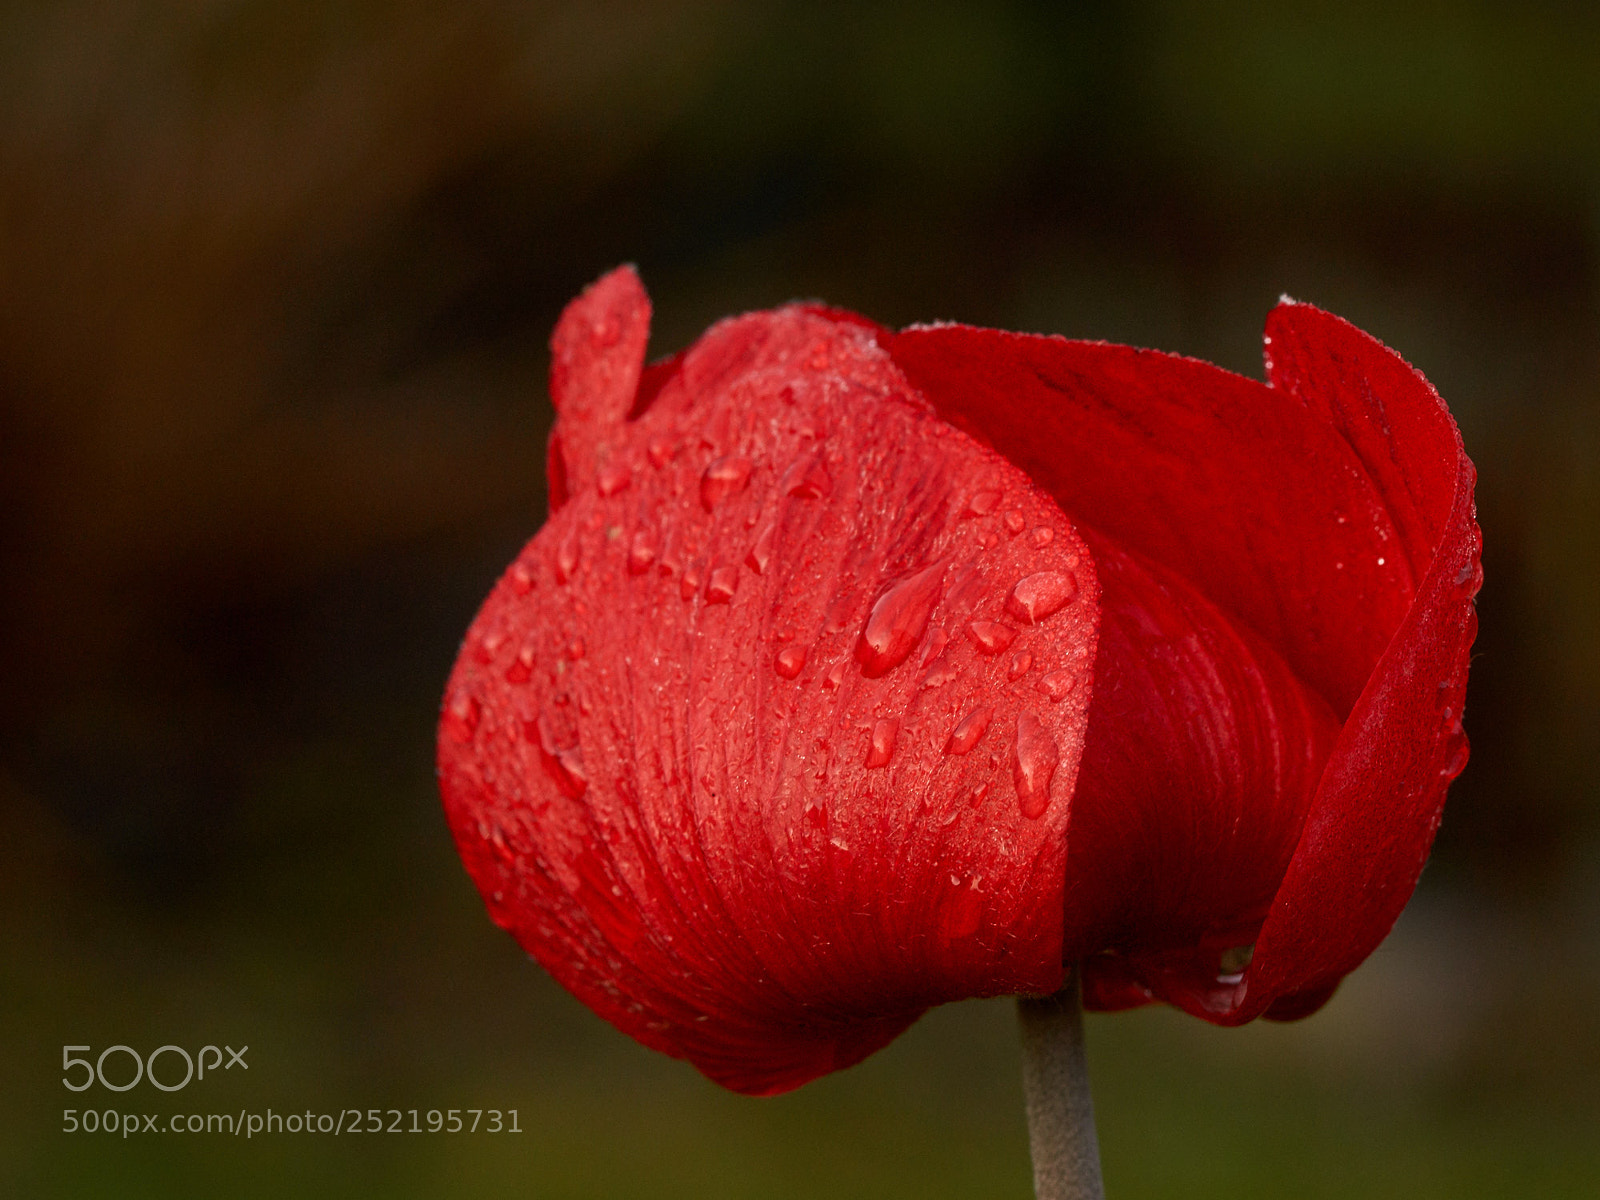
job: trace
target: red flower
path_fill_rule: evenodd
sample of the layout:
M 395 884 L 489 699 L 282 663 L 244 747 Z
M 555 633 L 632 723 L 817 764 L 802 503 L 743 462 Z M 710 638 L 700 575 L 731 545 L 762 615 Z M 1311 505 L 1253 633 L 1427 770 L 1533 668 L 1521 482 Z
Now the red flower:
M 610 273 L 567 308 L 554 337 L 551 517 L 495 587 L 469 632 L 448 687 L 439 743 L 440 783 L 452 832 L 493 917 L 580 999 L 624 1031 L 742 1092 L 778 1092 L 865 1057 L 937 1002 L 1059 988 L 1066 963 L 1083 961 L 1086 1003 L 1107 1010 L 1159 999 L 1220 1024 L 1306 1015 L 1383 939 L 1413 889 L 1467 746 L 1459 722 L 1480 576 L 1471 466 L 1447 409 L 1422 377 L 1364 332 L 1312 307 L 1285 301 L 1268 317 L 1266 385 L 1190 360 L 1117 346 L 940 324 L 894 333 L 842 311 L 804 304 L 723 321 L 681 355 L 644 367 L 650 306 L 632 270 Z

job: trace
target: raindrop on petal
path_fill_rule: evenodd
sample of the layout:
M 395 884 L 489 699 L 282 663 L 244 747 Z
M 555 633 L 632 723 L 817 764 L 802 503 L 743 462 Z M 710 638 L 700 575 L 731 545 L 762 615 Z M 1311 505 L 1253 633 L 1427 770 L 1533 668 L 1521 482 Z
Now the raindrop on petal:
M 596 490 L 603 497 L 612 496 L 628 488 L 631 483 L 631 471 L 625 462 L 613 462 L 601 469 L 596 477 Z
M 786 679 L 794 679 L 802 672 L 808 654 L 803 646 L 787 646 L 775 656 L 775 669 L 777 674 Z
M 1074 576 L 1062 572 L 1046 571 L 1026 576 L 1014 586 L 1006 601 L 1006 609 L 1012 616 L 1030 623 L 1040 622 L 1061 609 L 1077 597 L 1079 588 Z
M 769 521 L 759 533 L 753 546 L 746 558 L 746 564 L 758 575 L 764 574 L 771 560 L 776 527 L 775 522 Z
M 481 706 L 477 698 L 464 691 L 458 691 L 446 707 L 444 725 L 454 740 L 460 743 L 466 743 L 471 741 L 481 716 Z
M 700 495 L 703 507 L 709 512 L 727 496 L 745 487 L 753 470 L 753 465 L 749 459 L 736 456 L 727 456 L 714 460 L 703 473 L 700 486 Z
M 993 706 L 984 706 L 976 709 L 966 715 L 957 725 L 951 734 L 944 749 L 947 754 L 965 755 L 982 739 L 992 720 L 994 713 Z
M 714 568 L 711 572 L 706 588 L 706 599 L 708 604 L 729 604 L 738 587 L 738 571 L 736 567 L 724 565 Z
M 1049 788 L 1060 758 L 1060 751 L 1054 739 L 1035 714 L 1024 710 L 1017 717 L 1015 750 L 1014 779 L 1019 802 L 1024 818 L 1035 819 L 1042 816 L 1049 806 Z
M 555 567 L 557 582 L 564 584 L 574 576 L 579 560 L 579 546 L 576 529 L 572 529 L 557 548 Z
M 968 628 L 970 638 L 982 653 L 993 655 L 1003 652 L 1013 642 L 1017 631 L 1003 623 L 981 620 L 972 622 Z
M 990 489 L 986 489 L 975 492 L 970 498 L 961 516 L 968 518 L 986 515 L 996 507 L 1002 498 L 1003 493 L 998 490 Z
M 1053 702 L 1057 702 L 1066 697 L 1074 689 L 1076 677 L 1071 671 L 1059 670 L 1047 673 L 1041 677 L 1036 686 L 1038 691 L 1044 694 Z
M 650 531 L 643 529 L 636 531 L 631 541 L 628 557 L 628 569 L 631 574 L 638 575 L 646 572 L 655 559 L 657 550 L 654 537 Z
M 867 768 L 881 768 L 888 764 L 893 755 L 898 734 L 899 722 L 894 719 L 880 719 L 875 724 L 871 733 L 869 748 L 865 763 Z
M 891 587 L 874 604 L 855 649 L 855 656 L 867 678 L 879 678 L 904 661 L 922 638 L 933 609 L 939 598 L 945 564 L 942 560 Z

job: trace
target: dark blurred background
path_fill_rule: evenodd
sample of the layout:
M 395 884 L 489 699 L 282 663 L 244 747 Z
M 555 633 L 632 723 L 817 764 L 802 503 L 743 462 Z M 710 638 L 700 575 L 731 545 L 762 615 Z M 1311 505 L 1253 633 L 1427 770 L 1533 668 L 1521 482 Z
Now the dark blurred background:
M 1162 1010 L 1088 1022 L 1112 1196 L 1594 1197 L 1600 1188 L 1600 292 L 1600 9 L 1588 3 L 906 3 L 313 3 L 308 0 L 24 0 L 0 8 L 0 1156 L 0 1190 L 14 1195 L 779 1196 L 1027 1196 L 1029 1181 L 1011 1011 L 1004 1001 L 942 1009 L 869 1063 L 774 1102 L 740 1100 L 622 1038 L 571 1001 L 490 924 L 454 855 L 431 784 L 432 734 L 442 682 L 477 601 L 543 516 L 546 338 L 563 302 L 618 261 L 638 262 L 658 308 L 653 353 L 679 348 L 719 315 L 813 295 L 895 324 L 940 318 L 1161 346 L 1259 376 L 1261 320 L 1282 291 L 1337 311 L 1404 352 L 1448 397 L 1478 468 L 1486 579 L 1466 723 L 1474 745 L 1421 889 L 1394 935 L 1318 1017 L 1296 1026 L 1217 1030 Z M 136 1138 L 60 1133 L 63 1109 L 97 1102 L 154 1112 L 518 1107 L 523 1134 Z M 250 1044 L 250 1067 L 173 1094 L 63 1091 L 61 1046 Z

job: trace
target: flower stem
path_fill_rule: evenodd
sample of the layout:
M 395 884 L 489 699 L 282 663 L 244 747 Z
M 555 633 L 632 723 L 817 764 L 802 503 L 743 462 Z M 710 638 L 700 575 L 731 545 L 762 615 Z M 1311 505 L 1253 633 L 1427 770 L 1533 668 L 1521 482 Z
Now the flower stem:
M 1085 1054 L 1079 972 L 1074 966 L 1064 987 L 1051 997 L 1018 997 L 1023 1053 L 1023 1080 L 1037 1200 L 1105 1200 Z

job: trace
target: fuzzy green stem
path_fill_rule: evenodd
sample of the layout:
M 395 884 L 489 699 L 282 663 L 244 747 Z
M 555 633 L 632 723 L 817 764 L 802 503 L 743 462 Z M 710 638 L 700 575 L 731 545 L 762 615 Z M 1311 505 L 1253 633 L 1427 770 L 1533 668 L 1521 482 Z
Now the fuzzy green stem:
M 1074 967 L 1064 988 L 1050 997 L 1018 997 L 1023 1053 L 1023 1080 L 1037 1200 L 1105 1200 L 1085 1054 L 1079 973 Z

